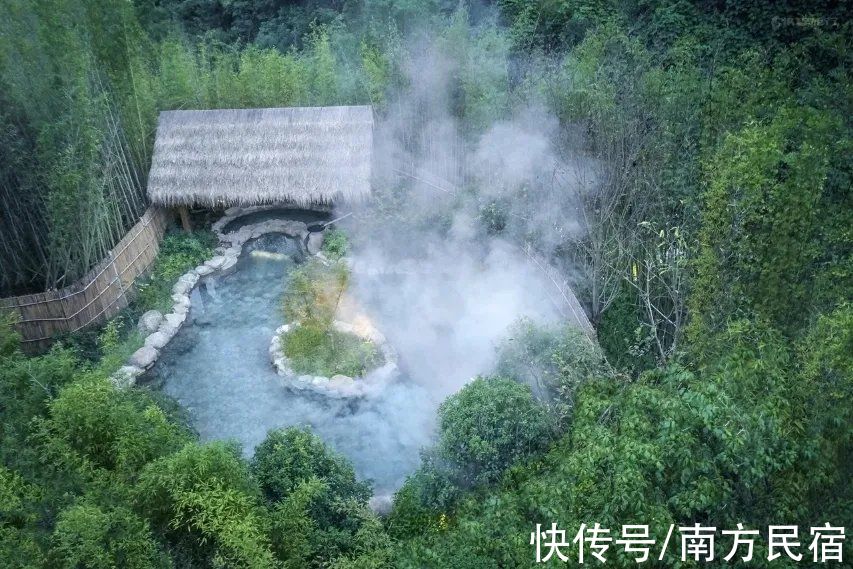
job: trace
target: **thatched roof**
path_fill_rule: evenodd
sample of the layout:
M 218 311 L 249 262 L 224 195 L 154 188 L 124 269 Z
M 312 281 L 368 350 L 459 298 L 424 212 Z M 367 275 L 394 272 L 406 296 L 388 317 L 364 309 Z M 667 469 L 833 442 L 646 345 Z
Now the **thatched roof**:
M 156 205 L 247 205 L 283 203 L 305 206 L 362 198 L 370 192 L 373 114 L 370 106 L 316 107 L 228 110 L 197 110 L 165 111 L 160 114 L 148 187 L 149 199 Z

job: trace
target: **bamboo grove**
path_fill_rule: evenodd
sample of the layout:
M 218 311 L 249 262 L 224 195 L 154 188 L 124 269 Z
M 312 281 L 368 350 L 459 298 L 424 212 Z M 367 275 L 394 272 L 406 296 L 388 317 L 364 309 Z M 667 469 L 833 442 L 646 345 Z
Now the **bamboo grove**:
M 355 70 L 351 81 L 340 81 L 327 36 L 319 29 L 301 52 L 204 44 L 196 47 L 176 33 L 156 43 L 140 28 L 133 4 L 103 0 L 11 0 L 0 3 L 0 267 L 0 296 L 60 288 L 80 277 L 109 251 L 146 208 L 145 189 L 158 111 L 167 109 L 264 107 L 323 104 L 341 100 L 354 103 L 371 101 L 378 93 L 364 69 Z

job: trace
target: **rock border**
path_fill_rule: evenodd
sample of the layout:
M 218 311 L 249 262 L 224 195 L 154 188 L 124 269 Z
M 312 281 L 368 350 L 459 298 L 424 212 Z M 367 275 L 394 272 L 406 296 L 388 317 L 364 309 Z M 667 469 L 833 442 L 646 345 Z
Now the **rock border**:
M 298 391 L 312 391 L 321 395 L 338 398 L 359 398 L 378 394 L 397 372 L 396 355 L 381 333 L 359 333 L 351 324 L 336 319 L 332 325 L 338 331 L 358 336 L 374 343 L 382 353 L 385 363 L 381 366 L 360 377 L 355 378 L 343 375 L 326 376 L 298 375 L 292 370 L 289 359 L 283 352 L 281 345 L 281 336 L 299 325 L 298 321 L 285 324 L 276 329 L 272 337 L 269 348 L 270 359 L 278 374 L 282 387 Z
M 147 333 L 143 346 L 133 353 L 125 364 L 110 377 L 113 383 L 120 387 L 129 387 L 135 385 L 138 378 L 152 367 L 159 357 L 161 351 L 175 336 L 186 320 L 191 303 L 190 296 L 192 291 L 198 284 L 206 279 L 228 275 L 234 271 L 245 242 L 269 233 L 281 233 L 298 239 L 305 253 L 305 242 L 309 233 L 305 222 L 295 220 L 275 219 L 247 225 L 234 232 L 225 233 L 224 228 L 232 221 L 251 213 L 276 209 L 276 206 L 254 206 L 249 208 L 233 207 L 226 210 L 224 215 L 210 227 L 220 242 L 213 257 L 180 277 L 173 287 L 171 298 L 173 302 L 171 312 L 163 316 L 149 311 L 142 315 L 137 327 Z M 160 321 L 159 327 L 152 331 L 147 325 L 151 320 Z

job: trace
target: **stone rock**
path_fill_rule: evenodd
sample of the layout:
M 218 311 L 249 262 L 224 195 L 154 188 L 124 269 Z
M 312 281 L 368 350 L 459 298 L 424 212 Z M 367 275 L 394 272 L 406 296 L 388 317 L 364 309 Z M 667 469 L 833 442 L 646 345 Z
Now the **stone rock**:
M 187 284 L 190 290 L 192 289 L 198 281 L 200 277 L 195 270 L 191 270 L 183 275 L 178 279 L 178 282 Z
M 220 268 L 225 262 L 225 257 L 221 255 L 214 257 L 206 262 L 205 265 L 215 270 Z
M 171 313 L 165 316 L 166 323 L 176 328 L 180 328 L 180 327 L 186 319 L 186 313 L 182 314 L 176 313 Z
M 354 381 L 351 377 L 340 374 L 336 374 L 331 377 L 330 381 L 337 383 L 351 383 Z
M 151 310 L 144 313 L 139 319 L 138 326 L 139 331 L 145 334 L 149 334 L 157 330 L 164 318 L 162 313 L 156 310 Z
M 307 232 L 307 226 L 304 222 L 293 220 L 287 221 L 282 225 L 282 232 L 291 237 L 297 237 Z
M 158 333 L 162 333 L 170 338 L 174 337 L 177 333 L 180 328 L 180 324 L 171 323 L 165 320 L 164 321 L 158 330 Z
M 128 362 L 129 366 L 137 367 L 144 370 L 152 367 L 159 355 L 158 351 L 154 348 L 146 345 L 136 351 L 130 358 Z
M 143 373 L 143 370 L 134 366 L 127 365 L 118 369 L 111 377 L 112 382 L 119 388 L 126 388 L 135 384 L 137 377 Z
M 158 331 L 148 336 L 145 341 L 145 346 L 149 346 L 154 348 L 158 350 L 162 348 L 171 340 L 171 336 L 161 331 Z
M 172 292 L 175 295 L 185 295 L 191 290 L 192 286 L 188 282 L 179 280 L 173 287 Z
M 305 245 L 307 250 L 309 254 L 314 255 L 318 253 L 322 248 L 324 240 L 324 232 L 309 232 Z
M 195 269 L 196 273 L 200 275 L 201 276 L 206 276 L 214 272 L 214 269 L 206 265 L 200 265 Z

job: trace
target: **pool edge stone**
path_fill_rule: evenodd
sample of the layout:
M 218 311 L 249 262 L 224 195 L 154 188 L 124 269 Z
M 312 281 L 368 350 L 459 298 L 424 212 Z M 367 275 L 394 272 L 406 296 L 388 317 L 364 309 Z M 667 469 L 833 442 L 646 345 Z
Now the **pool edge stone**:
M 170 312 L 164 315 L 156 329 L 149 331 L 142 340 L 142 346 L 133 353 L 125 364 L 110 376 L 110 380 L 119 388 L 127 388 L 135 385 L 139 377 L 153 366 L 159 358 L 161 350 L 172 340 L 186 321 L 191 305 L 191 293 L 202 282 L 212 277 L 226 276 L 234 272 L 245 243 L 250 240 L 271 233 L 282 233 L 301 242 L 308 233 L 306 223 L 298 220 L 286 219 L 269 220 L 245 226 L 234 232 L 225 233 L 224 228 L 232 221 L 251 213 L 273 209 L 269 206 L 255 206 L 247 208 L 233 207 L 226 210 L 221 218 L 212 224 L 211 229 L 218 239 L 219 245 L 215 248 L 213 257 L 179 277 L 173 286 L 171 298 L 173 304 Z M 153 346 L 161 344 L 164 335 L 169 339 L 158 349 Z M 164 334 L 150 340 L 156 334 Z

